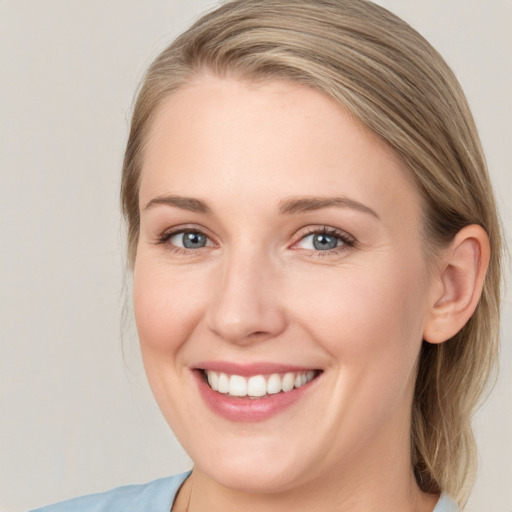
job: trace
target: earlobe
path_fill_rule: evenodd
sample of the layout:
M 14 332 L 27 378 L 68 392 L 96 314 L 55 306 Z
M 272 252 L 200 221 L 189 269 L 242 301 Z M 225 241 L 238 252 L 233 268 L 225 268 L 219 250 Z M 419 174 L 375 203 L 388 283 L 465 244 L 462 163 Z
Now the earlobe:
M 487 234 L 483 228 L 477 225 L 471 225 L 462 229 L 455 237 L 443 254 L 441 264 L 437 273 L 437 284 L 433 292 L 428 316 L 425 326 L 423 336 L 426 341 L 432 343 L 441 343 L 453 337 L 467 322 L 474 312 L 479 301 L 481 294 L 490 256 L 490 246 Z

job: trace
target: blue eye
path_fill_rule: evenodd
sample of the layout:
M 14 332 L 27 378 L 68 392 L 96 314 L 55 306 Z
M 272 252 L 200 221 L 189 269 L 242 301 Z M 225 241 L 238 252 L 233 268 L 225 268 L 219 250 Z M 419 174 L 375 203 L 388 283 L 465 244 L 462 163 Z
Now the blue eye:
M 305 236 L 297 243 L 295 245 L 296 248 L 314 251 L 324 252 L 339 249 L 351 247 L 354 245 L 354 241 L 346 234 L 337 230 L 327 229 L 323 229 Z
M 320 233 L 321 234 L 316 234 L 312 235 L 312 239 L 313 247 L 318 250 L 330 250 L 336 248 L 339 244 L 340 240 L 337 237 Z
M 174 234 L 167 239 L 174 246 L 186 249 L 199 249 L 210 245 L 208 237 L 201 233 L 196 231 L 183 231 Z

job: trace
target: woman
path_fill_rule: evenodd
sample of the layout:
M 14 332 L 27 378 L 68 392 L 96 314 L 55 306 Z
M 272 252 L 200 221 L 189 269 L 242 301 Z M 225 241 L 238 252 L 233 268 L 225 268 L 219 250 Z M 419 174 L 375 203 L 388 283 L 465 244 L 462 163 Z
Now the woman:
M 151 387 L 164 416 L 195 464 L 191 473 L 67 502 L 44 510 L 324 510 L 356 510 L 452 511 L 465 502 L 474 472 L 475 458 L 470 418 L 496 361 L 500 268 L 500 233 L 492 192 L 476 130 L 461 89 L 441 57 L 412 28 L 386 10 L 364 0 L 235 0 L 204 16 L 155 60 L 146 75 L 135 106 L 123 169 L 122 204 L 128 227 L 128 257 L 134 273 L 134 307 L 144 363 Z

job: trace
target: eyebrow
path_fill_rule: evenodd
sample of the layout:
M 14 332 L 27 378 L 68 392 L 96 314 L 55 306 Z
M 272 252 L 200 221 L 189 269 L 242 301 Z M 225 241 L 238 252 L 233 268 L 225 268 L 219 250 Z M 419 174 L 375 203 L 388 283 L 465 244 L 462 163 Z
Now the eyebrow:
M 322 197 L 309 196 L 305 197 L 293 197 L 280 201 L 279 206 L 279 213 L 283 215 L 306 212 L 311 211 L 334 207 L 343 208 L 350 208 L 373 216 L 378 219 L 381 218 L 374 210 L 359 202 L 345 197 Z M 147 203 L 144 208 L 146 210 L 158 205 L 173 206 L 188 211 L 207 214 L 211 213 L 210 207 L 203 201 L 199 199 L 174 195 L 155 197 Z
M 160 196 L 151 200 L 145 205 L 144 210 L 146 210 L 158 205 L 162 205 L 173 206 L 181 209 L 198 213 L 203 213 L 207 214 L 212 212 L 211 211 L 207 204 L 203 201 L 198 199 L 174 195 L 170 195 L 168 196 Z
M 289 198 L 281 201 L 279 205 L 279 210 L 281 214 L 290 214 L 299 213 L 333 207 L 350 208 L 373 216 L 378 219 L 381 218 L 374 210 L 359 202 L 346 197 L 322 197 L 308 196 L 306 197 Z

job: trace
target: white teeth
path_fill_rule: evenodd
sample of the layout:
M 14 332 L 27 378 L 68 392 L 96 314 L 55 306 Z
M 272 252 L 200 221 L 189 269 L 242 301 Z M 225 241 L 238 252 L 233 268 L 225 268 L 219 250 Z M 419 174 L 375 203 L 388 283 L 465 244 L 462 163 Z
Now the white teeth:
M 270 394 L 274 394 L 278 393 L 282 390 L 281 383 L 281 379 L 279 375 L 277 374 L 271 374 L 267 381 L 267 393 Z
M 300 372 L 288 372 L 284 374 L 279 374 L 275 373 L 266 377 L 263 375 L 256 375 L 249 378 L 237 375 L 228 375 L 225 373 L 208 370 L 205 371 L 208 383 L 212 390 L 216 391 L 236 397 L 263 397 L 268 394 L 269 395 L 290 391 L 295 388 L 298 388 L 311 381 L 316 375 L 316 371 Z
M 219 374 L 218 385 L 218 391 L 221 393 L 228 393 L 229 391 L 229 380 L 226 374 L 222 373 Z
M 208 382 L 211 388 L 216 391 L 218 390 L 218 384 L 219 378 L 217 373 L 212 371 L 207 373 Z
M 241 397 L 247 395 L 247 380 L 243 377 L 236 375 L 232 375 L 229 380 L 229 394 L 233 396 Z
M 283 378 L 281 388 L 282 386 L 282 391 L 285 392 L 289 391 L 294 388 L 295 380 L 295 374 L 293 373 L 286 373 Z
M 267 385 L 265 377 L 261 375 L 259 375 L 248 378 L 247 393 L 249 396 L 258 397 L 264 396 L 267 392 Z

